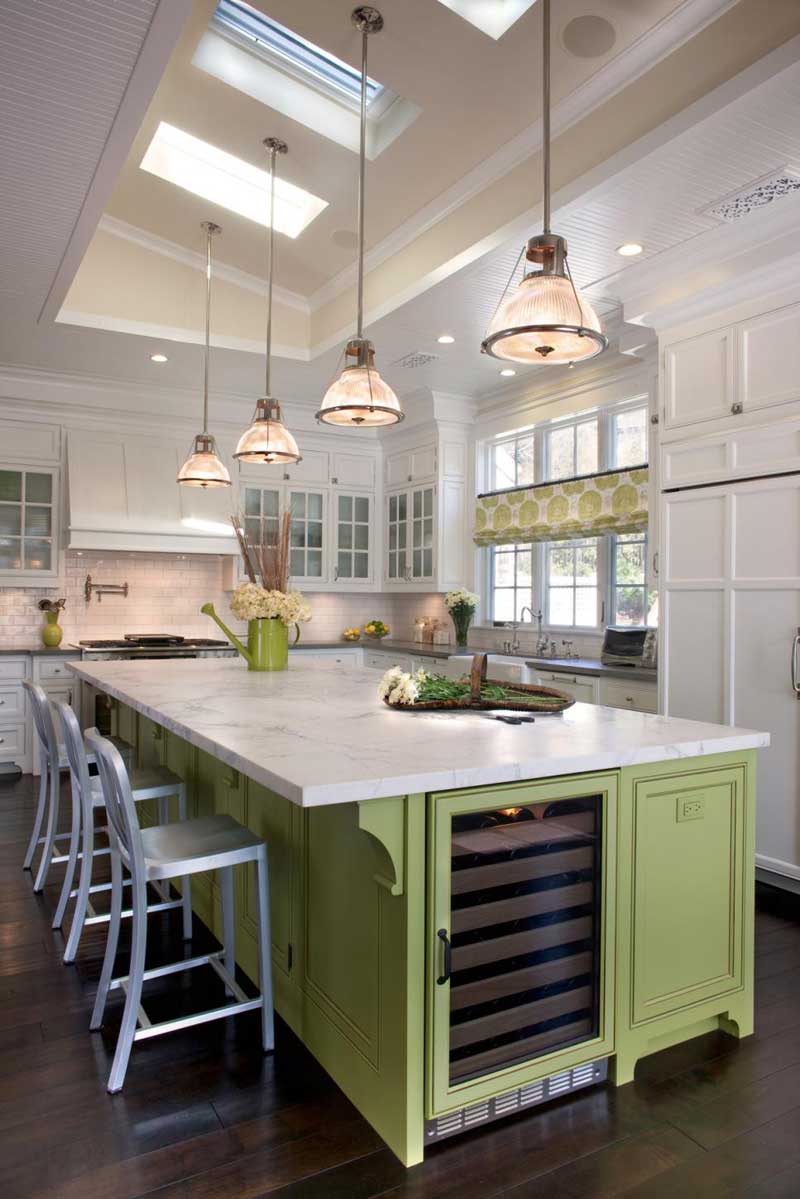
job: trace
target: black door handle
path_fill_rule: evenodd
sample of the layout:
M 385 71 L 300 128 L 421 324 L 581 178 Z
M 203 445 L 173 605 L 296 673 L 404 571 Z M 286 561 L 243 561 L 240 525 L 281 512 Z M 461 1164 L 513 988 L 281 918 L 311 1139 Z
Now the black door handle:
M 444 962 L 442 975 L 437 978 L 437 984 L 442 985 L 448 981 L 451 975 L 452 969 L 452 947 L 445 928 L 437 930 L 437 936 L 443 944 L 444 950 Z

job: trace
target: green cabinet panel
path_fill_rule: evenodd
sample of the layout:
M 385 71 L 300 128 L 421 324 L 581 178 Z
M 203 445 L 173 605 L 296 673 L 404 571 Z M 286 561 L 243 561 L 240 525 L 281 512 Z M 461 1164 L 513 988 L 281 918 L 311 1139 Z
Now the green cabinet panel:
M 620 813 L 620 856 L 618 926 L 619 977 L 617 1083 L 630 1079 L 636 1058 L 707 1028 L 721 1026 L 742 1036 L 752 1032 L 754 843 L 754 754 L 743 753 L 622 770 Z
M 430 1118 L 512 1090 L 557 1072 L 610 1055 L 614 1048 L 614 1012 L 617 772 L 446 792 L 428 797 L 428 858 L 426 1115 Z M 461 841 L 472 846 L 476 833 L 460 833 L 460 817 L 483 813 L 490 817 L 534 816 L 524 828 L 545 828 L 546 817 L 558 825 L 558 806 L 563 806 L 564 851 L 559 853 L 558 830 L 546 834 L 554 853 L 539 856 L 539 845 L 526 844 L 519 855 L 487 852 L 485 865 L 456 872 L 451 867 Z M 592 822 L 592 839 L 576 837 L 565 815 L 590 804 L 585 810 Z M 474 908 L 459 907 L 463 876 L 479 873 L 492 876 L 468 884 L 480 901 Z M 547 927 L 549 900 L 566 882 L 574 893 L 574 910 L 564 897 L 555 900 L 557 922 Z M 450 942 L 454 976 L 459 971 L 458 952 L 465 963 L 456 987 L 447 976 L 443 933 Z M 471 923 L 477 937 L 458 950 L 458 930 Z M 513 1040 L 527 1020 L 533 1030 L 521 1053 Z M 550 959 L 550 945 L 573 963 L 568 970 Z M 474 1042 L 476 1049 L 463 1075 L 465 1042 Z M 534 905 L 520 922 L 517 909 L 532 900 Z M 480 1015 L 467 1026 L 465 1003 Z M 555 987 L 538 975 L 554 971 Z M 471 964 L 488 961 L 489 974 Z M 555 1002 L 542 996 L 553 990 L 560 993 Z M 563 995 L 565 1011 L 560 1012 L 558 1001 Z M 464 991 L 479 993 L 465 1001 Z M 498 932 L 486 931 L 491 920 Z

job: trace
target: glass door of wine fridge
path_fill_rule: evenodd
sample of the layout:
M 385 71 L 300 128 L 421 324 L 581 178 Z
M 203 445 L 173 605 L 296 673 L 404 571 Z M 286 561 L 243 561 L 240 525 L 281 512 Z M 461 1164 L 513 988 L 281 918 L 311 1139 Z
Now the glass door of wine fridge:
M 616 776 L 598 775 L 431 796 L 431 888 L 429 939 L 429 1116 L 468 1104 L 611 1052 L 613 927 L 608 917 L 614 879 Z

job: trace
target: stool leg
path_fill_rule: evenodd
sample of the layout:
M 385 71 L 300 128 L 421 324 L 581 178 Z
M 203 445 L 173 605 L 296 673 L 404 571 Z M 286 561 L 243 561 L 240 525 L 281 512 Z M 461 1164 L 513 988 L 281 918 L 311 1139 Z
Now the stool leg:
M 260 850 L 257 862 L 258 922 L 259 978 L 262 1002 L 262 1046 L 265 1053 L 274 1050 L 274 1020 L 271 957 L 271 936 L 269 906 L 269 879 L 267 846 L 263 845 Z
M 82 856 L 78 889 L 68 938 L 63 960 L 65 964 L 74 962 L 85 921 L 93 869 L 94 845 L 94 818 L 92 806 L 87 804 L 87 810 L 83 815 L 82 842 Z
M 81 817 L 81 807 L 79 794 L 72 774 L 70 774 L 71 808 L 71 828 L 68 858 L 57 908 L 52 923 L 52 929 L 61 929 L 73 884 L 79 849 Z
M 181 877 L 182 910 L 183 922 L 183 940 L 192 940 L 192 917 L 191 884 L 189 874 Z M 187 796 L 187 790 L 185 782 L 178 791 L 178 816 L 181 821 L 186 821 L 188 817 Z
M 42 754 L 40 760 L 41 771 L 39 793 L 36 812 L 32 834 L 25 856 L 23 866 L 23 870 L 30 870 L 35 851 L 41 832 L 46 804 L 48 784 L 48 768 L 47 761 Z
M 90 1024 L 90 1031 L 98 1030 L 102 1026 L 104 1011 L 116 956 L 121 919 L 123 890 L 122 863 L 112 832 L 110 833 L 111 843 L 111 902 L 105 953 L 101 974 Z
M 60 772 L 57 764 L 49 763 L 49 805 L 47 829 L 38 871 L 34 885 L 34 891 L 38 893 L 42 891 L 52 860 L 58 821 L 60 794 Z
M 219 872 L 223 927 L 224 964 L 229 974 L 234 978 L 236 969 L 235 952 L 235 907 L 233 866 L 223 868 Z M 226 987 L 226 995 L 232 996 L 231 990 Z
M 114 1058 L 107 1086 L 108 1093 L 116 1093 L 122 1089 L 136 1029 L 142 988 L 145 963 L 147 930 L 147 904 L 146 885 L 134 878 L 132 888 L 132 935 L 131 958 L 123 1015 Z

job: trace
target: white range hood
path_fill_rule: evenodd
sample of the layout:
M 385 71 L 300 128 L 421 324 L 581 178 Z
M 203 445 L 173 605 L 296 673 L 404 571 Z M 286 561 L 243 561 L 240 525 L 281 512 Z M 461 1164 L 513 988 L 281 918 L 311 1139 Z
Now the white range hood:
M 67 452 L 68 523 L 67 546 L 74 549 L 133 550 L 152 552 L 235 554 L 239 551 L 230 521 L 235 489 L 207 489 L 178 486 L 175 475 L 184 461 L 191 438 L 177 438 L 174 434 L 158 438 L 75 430 L 69 432 Z

